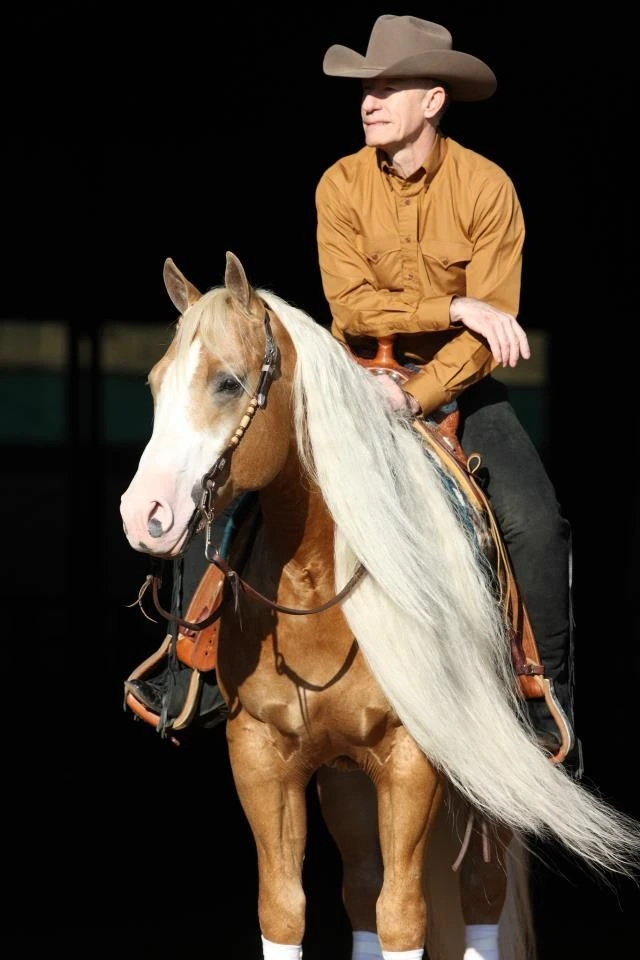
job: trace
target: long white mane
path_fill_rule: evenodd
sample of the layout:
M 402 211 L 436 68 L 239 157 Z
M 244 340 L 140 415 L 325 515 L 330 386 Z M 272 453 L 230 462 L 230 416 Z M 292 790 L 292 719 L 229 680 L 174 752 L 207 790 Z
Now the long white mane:
M 537 746 L 521 709 L 503 620 L 486 567 L 451 502 L 440 477 L 425 456 L 420 437 L 405 420 L 390 412 L 376 378 L 355 362 L 324 327 L 268 290 L 257 290 L 289 333 L 298 356 L 294 380 L 294 413 L 301 460 L 320 488 L 335 523 L 336 590 L 345 584 L 359 561 L 369 573 L 345 602 L 343 610 L 373 674 L 408 731 L 429 758 L 473 805 L 523 835 L 553 836 L 597 870 L 636 874 L 640 850 L 640 825 L 574 780 L 560 767 L 553 766 Z

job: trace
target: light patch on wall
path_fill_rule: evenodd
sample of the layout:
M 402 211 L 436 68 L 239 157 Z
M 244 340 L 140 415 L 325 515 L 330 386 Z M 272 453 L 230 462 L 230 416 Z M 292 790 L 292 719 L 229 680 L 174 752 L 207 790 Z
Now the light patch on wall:
M 3 319 L 0 323 L 0 367 L 7 369 L 26 369 L 59 370 L 64 367 L 66 360 L 66 324 L 52 321 L 23 322 Z
M 9 320 L 0 320 L 0 368 L 8 370 L 64 370 L 67 362 L 67 325 L 61 322 L 49 321 L 34 321 L 24 322 Z M 106 324 L 102 329 L 100 348 L 101 369 L 105 374 L 114 373 L 145 374 L 162 357 L 171 341 L 174 329 L 166 325 L 140 325 Z M 78 362 L 81 367 L 89 367 L 91 360 L 91 346 L 89 337 L 83 333 L 78 339 Z
M 106 373 L 147 373 L 152 367 L 165 353 L 173 337 L 173 328 L 165 325 L 161 326 L 139 325 L 105 325 L 102 346 L 102 366 Z

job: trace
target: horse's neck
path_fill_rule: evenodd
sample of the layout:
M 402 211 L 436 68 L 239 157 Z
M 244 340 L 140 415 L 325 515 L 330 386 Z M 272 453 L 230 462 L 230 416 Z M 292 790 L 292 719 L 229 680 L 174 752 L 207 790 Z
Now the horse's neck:
M 316 484 L 303 475 L 297 455 L 291 454 L 284 469 L 269 486 L 259 493 L 263 518 L 263 533 L 265 544 L 274 560 L 284 567 L 303 569 L 312 572 L 317 583 L 326 582 L 328 590 L 333 590 L 334 578 L 334 526 L 320 491 Z

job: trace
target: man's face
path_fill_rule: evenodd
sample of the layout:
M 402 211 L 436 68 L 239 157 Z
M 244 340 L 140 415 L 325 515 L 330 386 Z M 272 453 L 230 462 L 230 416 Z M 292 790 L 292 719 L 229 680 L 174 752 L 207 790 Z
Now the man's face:
M 367 146 L 381 147 L 385 151 L 399 148 L 416 140 L 425 127 L 425 114 L 434 84 L 426 80 L 379 78 L 364 81 L 362 85 L 361 113 Z

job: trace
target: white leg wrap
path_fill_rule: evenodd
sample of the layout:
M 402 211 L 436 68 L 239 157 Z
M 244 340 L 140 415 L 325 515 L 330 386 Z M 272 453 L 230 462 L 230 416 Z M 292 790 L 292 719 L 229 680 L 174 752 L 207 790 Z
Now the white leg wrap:
M 273 943 L 262 936 L 263 960 L 302 960 L 302 946 L 298 945 L 285 945 Z
M 465 943 L 466 947 L 463 960 L 500 960 L 499 953 L 498 924 L 476 924 L 465 926 Z
M 352 960 L 382 960 L 383 956 L 381 948 L 377 934 L 369 931 L 353 931 L 353 943 Z
M 422 960 L 424 953 L 423 947 L 418 949 L 405 951 L 387 951 L 383 950 L 382 953 L 383 960 Z

